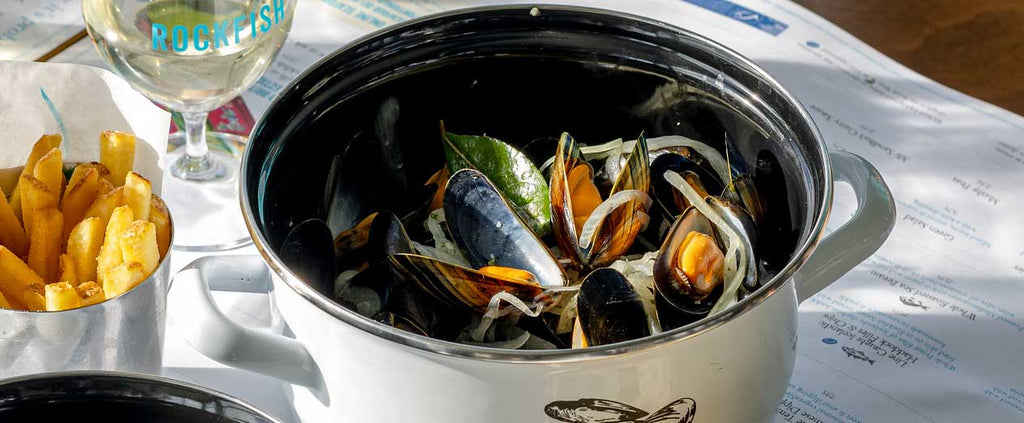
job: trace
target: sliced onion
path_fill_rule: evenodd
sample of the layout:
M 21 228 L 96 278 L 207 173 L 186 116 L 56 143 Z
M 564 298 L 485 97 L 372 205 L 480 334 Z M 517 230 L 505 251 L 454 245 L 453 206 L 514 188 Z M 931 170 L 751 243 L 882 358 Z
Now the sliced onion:
M 425 255 L 465 267 L 471 267 L 468 261 L 461 250 L 456 243 L 446 237 L 445 232 L 441 226 L 441 222 L 445 221 L 445 216 L 443 207 L 430 213 L 424 223 L 425 228 L 428 230 L 433 238 L 435 245 L 432 250 L 419 248 L 423 245 L 414 244 L 421 254 Z
M 731 180 L 731 170 L 727 161 L 719 152 L 709 145 L 677 134 L 647 139 L 649 151 L 654 151 L 676 147 L 688 147 L 693 149 L 706 158 L 711 165 L 718 173 L 721 181 L 726 182 Z M 631 141 L 624 144 L 623 148 L 627 148 L 627 145 L 635 144 L 635 141 Z
M 605 218 L 618 208 L 628 204 L 634 201 L 643 201 L 645 204 L 645 208 L 650 206 L 652 200 L 647 193 L 637 190 L 623 190 L 612 195 L 598 206 L 590 215 L 584 224 L 580 232 L 579 245 L 581 249 L 585 250 L 590 248 L 595 234 L 598 229 Z M 644 227 L 649 220 L 649 216 L 646 213 L 638 212 L 633 219 L 640 219 Z

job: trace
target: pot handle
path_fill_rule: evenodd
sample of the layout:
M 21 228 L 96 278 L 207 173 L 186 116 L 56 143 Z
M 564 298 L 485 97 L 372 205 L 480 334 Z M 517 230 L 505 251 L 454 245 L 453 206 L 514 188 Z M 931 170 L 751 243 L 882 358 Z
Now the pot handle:
M 829 154 L 835 180 L 847 183 L 853 188 L 858 204 L 856 212 L 846 223 L 822 239 L 795 276 L 798 302 L 802 302 L 822 290 L 873 254 L 887 239 L 895 224 L 896 210 L 892 194 L 877 169 L 862 157 L 846 151 L 831 151 Z
M 317 393 L 322 393 L 324 384 L 319 368 L 305 347 L 295 339 L 245 327 L 231 320 L 218 308 L 211 295 L 211 290 L 258 293 L 269 293 L 272 289 L 271 272 L 259 256 L 207 256 L 193 261 L 176 275 L 168 295 L 169 313 L 179 327 L 187 329 L 181 331 L 187 343 L 204 355 L 223 364 L 277 378 L 290 383 L 307 387 Z

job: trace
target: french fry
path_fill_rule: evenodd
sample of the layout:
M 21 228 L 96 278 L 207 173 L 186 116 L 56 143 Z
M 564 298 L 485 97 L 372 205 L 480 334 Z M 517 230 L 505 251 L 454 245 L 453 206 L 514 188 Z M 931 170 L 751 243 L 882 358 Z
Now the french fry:
M 97 200 L 99 185 L 99 172 L 94 168 L 86 168 L 82 172 L 83 166 L 79 166 L 72 175 L 60 206 L 64 216 L 64 231 L 62 239 L 66 242 L 71 231 L 85 216 L 87 209 Z
M 38 275 L 24 262 L 4 246 L 0 246 L 0 289 L 13 307 L 20 309 L 25 309 L 35 311 L 45 309 L 45 300 L 43 295 L 44 287 L 43 279 Z
M 73 309 L 81 306 L 81 298 L 73 285 L 67 282 L 50 283 L 45 286 L 45 302 L 47 311 L 57 311 Z
M 13 308 L 3 295 L 4 294 L 0 293 L 0 308 L 10 309 L 14 309 Z
M 152 189 L 150 181 L 135 172 L 129 172 L 125 179 L 123 194 L 123 203 L 133 209 L 135 219 L 140 220 L 148 220 L 150 214 L 151 204 Z
M 36 165 L 40 158 L 55 148 L 58 148 L 62 140 L 61 136 L 56 134 L 44 135 L 34 144 L 25 166 L 22 170 L 18 181 L 12 190 L 11 197 L 11 206 L 16 215 L 19 219 L 23 218 L 22 211 L 22 200 L 20 192 L 20 177 L 32 174 Z
M 82 220 L 72 231 L 68 239 L 67 248 L 67 253 L 73 261 L 77 275 L 80 281 L 95 281 L 97 276 L 97 260 L 104 238 L 105 224 L 100 218 L 93 217 Z
M 107 270 L 102 278 L 103 282 L 102 287 L 107 299 L 113 298 L 129 290 L 143 280 L 148 276 L 142 264 L 135 262 L 122 263 Z
M 149 219 L 150 222 L 154 223 L 156 230 L 157 241 L 160 258 L 163 259 L 169 249 L 171 237 L 170 216 L 166 204 L 158 196 L 154 195 L 151 198 L 151 208 Z
M 46 186 L 46 190 L 58 197 L 63 191 L 63 179 L 64 181 L 62 153 L 59 148 L 54 148 L 38 160 L 32 173 L 32 175 Z
M 118 187 L 107 193 L 98 195 L 96 199 L 85 212 L 84 218 L 97 217 L 101 219 L 106 224 L 115 208 L 122 205 L 123 191 L 123 187 Z M 103 189 L 101 184 L 100 192 Z
M 122 234 L 120 240 L 122 258 L 122 262 L 127 263 L 136 262 L 141 264 L 146 275 L 152 273 L 156 268 L 159 263 L 160 258 L 156 236 L 156 229 L 154 224 L 148 221 L 136 220 L 127 227 Z
M 117 131 L 104 131 L 100 137 L 100 162 L 104 164 L 110 171 L 108 179 L 114 186 L 120 186 L 124 185 L 126 175 L 133 169 L 135 150 L 135 144 L 136 140 L 134 135 Z
M 5 245 L 12 250 L 15 254 L 22 255 L 26 254 L 28 249 L 29 240 L 22 226 L 6 198 L 2 189 L 0 189 L 0 245 Z
M 101 162 L 91 162 L 89 163 L 82 163 L 76 166 L 71 177 L 68 181 L 67 188 L 70 188 L 77 184 L 80 179 L 87 174 L 90 169 L 96 171 L 100 177 L 105 179 L 110 172 Z
M 72 286 L 77 286 L 79 283 L 76 267 L 73 259 L 67 254 L 61 254 L 59 257 L 58 276 L 56 280 L 58 282 L 67 282 L 72 284 Z
M 22 217 L 26 233 L 29 237 L 31 242 L 32 227 L 35 221 L 34 214 L 38 209 L 57 208 L 57 199 L 55 195 L 49 191 L 43 183 L 31 175 L 26 175 L 21 177 L 21 181 L 19 187 L 21 191 L 22 207 L 23 212 Z
M 99 187 L 97 191 L 98 195 L 104 195 L 112 192 L 116 189 L 109 181 L 106 177 L 104 177 L 101 171 L 101 177 L 99 181 Z
M 128 227 L 134 221 L 132 209 L 124 205 L 114 209 L 106 226 L 104 240 L 97 257 L 97 273 L 101 284 L 103 284 L 105 291 L 110 292 L 106 287 L 106 282 L 104 279 L 110 269 L 123 263 L 120 241 L 121 236 Z
M 56 282 L 62 241 L 62 214 L 53 207 L 40 209 L 36 209 L 34 215 L 35 220 L 30 233 L 30 245 L 28 255 L 28 266 L 47 283 Z
M 104 301 L 106 298 L 102 288 L 96 282 L 88 281 L 77 286 L 76 289 L 81 299 L 81 306 L 84 307 Z

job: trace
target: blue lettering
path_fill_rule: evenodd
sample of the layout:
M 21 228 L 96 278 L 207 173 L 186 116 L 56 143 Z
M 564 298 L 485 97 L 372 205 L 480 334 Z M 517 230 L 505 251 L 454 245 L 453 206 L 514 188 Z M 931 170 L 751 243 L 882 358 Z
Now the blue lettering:
M 284 4 L 284 0 L 274 0 L 274 23 L 275 25 L 285 18 Z
M 209 37 L 209 29 L 206 25 L 202 24 L 197 24 L 193 30 L 193 44 L 194 48 L 198 51 L 203 51 L 209 48 L 210 41 L 204 38 Z M 199 43 L 202 41 L 202 44 Z
M 235 43 L 237 44 L 240 43 L 240 39 L 239 34 L 242 30 L 242 26 L 241 23 L 243 23 L 246 17 L 243 15 L 235 17 L 233 22 Z
M 214 44 L 215 48 L 219 48 L 223 46 L 227 46 L 229 43 L 227 36 L 227 29 L 229 21 L 225 20 L 220 23 L 214 25 Z
M 255 14 L 254 12 L 250 12 L 249 21 L 251 29 L 251 37 L 253 38 L 257 37 L 255 18 Z
M 152 50 L 161 50 L 166 51 L 167 49 L 165 38 L 167 35 L 167 30 L 166 26 L 158 23 L 153 23 L 151 28 L 152 36 Z
M 265 4 L 260 9 L 260 16 L 265 23 L 260 25 L 260 30 L 264 33 L 268 32 L 272 26 L 272 22 L 269 16 L 269 13 L 271 9 L 270 6 Z
M 175 52 L 181 52 L 186 50 L 188 46 L 188 32 L 187 28 L 181 25 L 175 25 L 172 29 L 172 46 Z

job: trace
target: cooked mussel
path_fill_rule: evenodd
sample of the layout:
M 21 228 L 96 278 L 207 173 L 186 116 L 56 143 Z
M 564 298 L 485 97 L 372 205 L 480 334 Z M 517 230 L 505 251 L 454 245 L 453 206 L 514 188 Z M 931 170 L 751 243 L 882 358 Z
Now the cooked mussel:
M 728 216 L 723 216 L 707 202 L 719 201 L 716 197 L 702 197 L 686 181 L 681 175 L 672 171 L 667 171 L 663 176 L 671 185 L 682 193 L 693 206 L 712 222 L 726 249 L 724 256 L 724 278 L 725 282 L 723 292 L 717 299 L 709 312 L 713 314 L 722 310 L 737 301 L 737 293 L 744 280 L 749 280 L 751 270 L 749 265 L 752 258 L 748 253 L 751 247 L 744 244 L 745 236 L 740 233 L 744 229 L 736 227 Z
M 731 183 L 722 194 L 722 197 L 742 207 L 751 217 L 753 221 L 758 224 L 762 224 L 766 210 L 762 197 L 759 193 L 752 177 L 748 174 L 734 175 Z
M 593 181 L 594 171 L 584 158 L 575 141 L 568 133 L 562 133 L 551 172 L 550 186 L 552 222 L 557 242 L 563 254 L 569 258 L 574 267 L 585 270 L 601 267 L 611 263 L 631 247 L 638 234 L 647 224 L 651 200 L 647 193 L 650 185 L 650 172 L 646 139 L 641 135 L 611 190 L 607 199 L 602 199 Z
M 705 200 L 741 238 L 747 265 L 747 271 L 743 279 L 743 287 L 752 292 L 759 287 L 758 268 L 754 246 L 757 241 L 757 230 L 753 220 L 745 209 L 730 201 L 715 197 L 710 197 Z
M 694 159 L 694 157 L 699 157 L 699 153 L 692 152 L 690 157 L 674 153 L 662 154 L 652 162 L 651 171 L 655 206 L 659 213 L 658 217 L 669 224 L 673 223 L 675 218 L 689 207 L 689 202 L 662 177 L 666 172 L 671 171 L 681 174 L 688 183 L 703 196 L 714 195 L 720 195 L 725 189 L 724 183 L 720 180 L 714 169 L 707 165 L 700 165 L 697 161 L 708 162 L 702 158 Z
M 333 300 L 368 317 L 374 318 L 381 313 L 387 312 L 397 316 L 410 324 L 395 326 L 401 328 L 411 325 L 419 329 L 411 332 L 434 334 L 442 322 L 439 315 L 443 310 L 409 285 L 391 263 L 389 257 L 396 254 L 410 254 L 416 251 L 415 247 L 397 216 L 389 210 L 372 214 L 367 226 L 365 240 L 362 247 L 350 254 L 363 260 L 357 267 L 359 272 L 353 276 L 344 272 L 335 280 Z
M 452 175 L 446 186 L 443 204 L 447 224 L 453 238 L 465 253 L 471 266 L 478 269 L 493 265 L 528 272 L 535 281 L 543 286 L 564 286 L 568 284 L 567 278 L 556 260 L 547 248 L 514 210 L 509 202 L 481 172 L 470 169 L 463 169 Z
M 416 288 L 434 300 L 452 309 L 470 309 L 482 314 L 487 311 L 493 298 L 497 295 L 504 293 L 521 301 L 528 306 L 546 305 L 552 298 L 545 296 L 546 290 L 526 271 L 496 266 L 479 271 L 428 257 L 414 254 L 396 254 L 388 257 L 405 282 L 413 284 Z
M 725 258 L 716 238 L 713 225 L 699 210 L 691 206 L 676 220 L 662 244 L 655 262 L 653 273 L 656 289 L 666 300 L 680 310 L 693 314 L 706 313 L 710 308 L 709 296 L 723 282 Z
M 590 273 L 581 284 L 577 298 L 577 319 L 573 339 L 574 346 L 584 347 L 617 343 L 647 336 L 651 333 L 646 309 L 642 298 L 635 290 L 632 284 L 619 272 L 611 268 L 600 268 Z
M 334 253 L 333 241 L 330 229 L 324 221 L 315 218 L 306 220 L 295 226 L 287 236 L 279 251 L 282 262 L 303 281 L 311 287 L 321 293 L 326 295 L 331 293 L 336 271 L 336 259 Z

